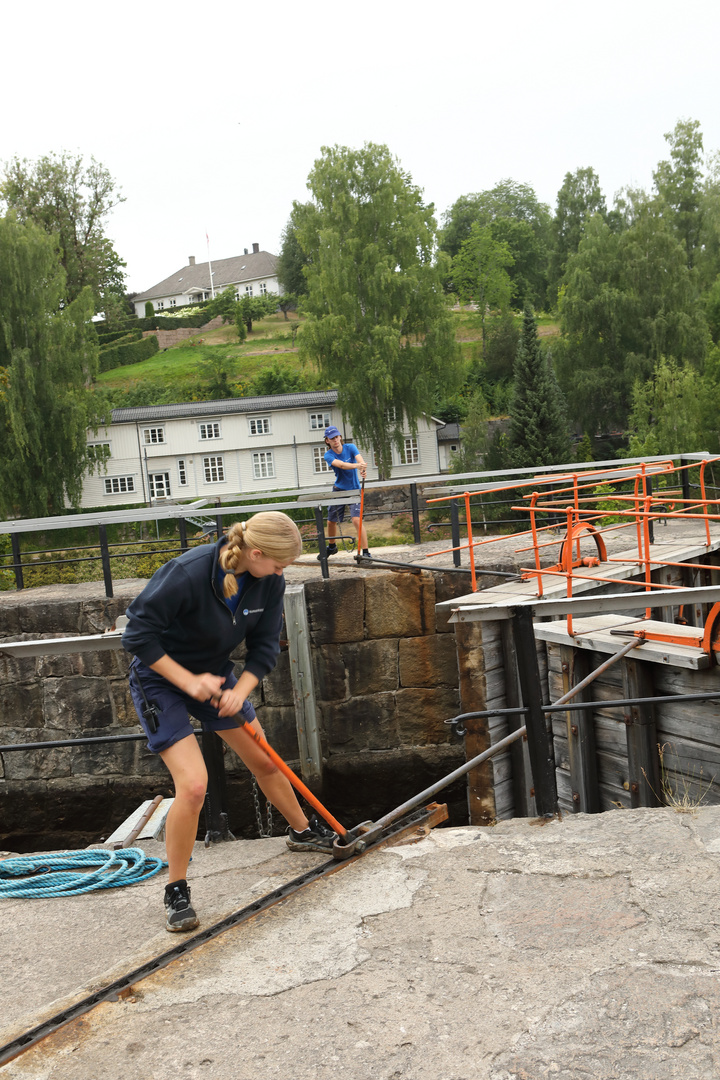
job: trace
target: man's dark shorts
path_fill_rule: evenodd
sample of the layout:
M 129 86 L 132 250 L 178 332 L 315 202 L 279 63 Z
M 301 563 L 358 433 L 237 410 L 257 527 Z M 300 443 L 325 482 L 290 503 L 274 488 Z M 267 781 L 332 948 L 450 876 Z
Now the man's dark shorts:
M 134 657 L 131 663 L 129 684 L 132 699 L 140 724 L 148 738 L 148 748 L 154 753 L 159 753 L 195 732 L 190 720 L 190 715 L 200 722 L 204 730 L 220 731 L 236 728 L 246 721 L 250 722 L 255 719 L 256 713 L 251 703 L 246 700 L 240 714 L 233 717 L 220 717 L 217 708 L 210 701 L 198 702 Z M 155 704 L 158 711 L 158 730 L 152 734 L 143 715 L 145 704 L 138 682 L 140 677 L 147 699 Z M 219 673 L 225 677 L 224 689 L 231 689 L 237 682 L 230 662 L 225 670 Z
M 359 518 L 360 514 L 360 502 L 355 503 L 331 506 L 328 508 L 328 520 L 337 523 L 341 523 L 344 521 L 346 509 L 350 511 L 350 518 Z M 357 490 L 355 489 L 341 489 L 333 486 L 333 493 L 350 495 L 350 490 Z

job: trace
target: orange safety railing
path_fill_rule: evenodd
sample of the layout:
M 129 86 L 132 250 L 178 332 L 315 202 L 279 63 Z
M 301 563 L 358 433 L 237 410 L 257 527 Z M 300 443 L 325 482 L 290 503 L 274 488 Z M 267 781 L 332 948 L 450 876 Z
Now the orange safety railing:
M 645 464 L 618 466 L 616 470 L 579 470 L 553 477 L 534 477 L 503 486 L 487 485 L 478 491 L 497 493 L 529 487 L 534 489 L 523 497 L 528 503 L 524 506 L 512 506 L 513 511 L 528 511 L 530 529 L 478 540 L 473 537 L 470 492 L 429 499 L 428 504 L 463 499 L 468 542 L 424 556 L 428 558 L 457 551 L 468 550 L 473 593 L 477 591 L 475 549 L 496 541 L 529 536 L 530 545 L 516 548 L 516 553 L 532 551 L 534 566 L 520 569 L 524 580 L 535 579 L 538 598 L 543 596 L 543 577 L 566 577 L 568 598 L 573 596 L 573 580 L 591 580 L 600 583 L 627 584 L 627 579 L 577 572 L 581 568 L 629 560 L 608 557 L 602 533 L 630 528 L 635 530 L 638 566 L 642 568 L 644 590 L 649 593 L 656 588 L 672 589 L 681 587 L 653 582 L 651 578 L 653 566 L 688 566 L 699 569 L 703 564 L 678 563 L 653 557 L 651 552 L 650 525 L 655 520 L 680 519 L 704 523 L 706 545 L 711 546 L 710 521 L 720 521 L 720 500 L 707 498 L 706 469 L 720 457 L 678 466 L 671 459 Z M 654 477 L 676 474 L 699 466 L 700 499 L 683 499 L 675 488 L 651 494 L 648 482 Z M 606 486 L 632 482 L 632 493 L 612 492 L 612 500 L 616 505 L 609 511 L 597 505 L 607 498 L 607 493 L 597 494 L 598 481 Z M 545 534 L 557 532 L 558 524 L 538 525 L 542 514 L 565 517 L 565 535 L 545 539 Z M 541 567 L 541 550 L 560 545 L 557 564 L 549 567 Z M 596 557 L 582 557 L 580 544 L 583 537 L 593 538 L 598 553 Z M 614 518 L 626 519 L 598 528 L 610 512 Z M 572 617 L 568 615 L 568 632 L 572 635 Z M 645 618 L 650 619 L 651 607 L 646 607 Z M 541 492 L 538 486 L 556 485 Z

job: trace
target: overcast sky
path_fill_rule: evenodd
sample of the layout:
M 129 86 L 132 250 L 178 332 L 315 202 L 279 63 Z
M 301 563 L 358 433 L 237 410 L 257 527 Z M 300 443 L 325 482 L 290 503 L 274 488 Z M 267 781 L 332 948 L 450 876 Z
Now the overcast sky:
M 505 177 L 531 185 L 540 199 L 553 207 L 565 173 L 589 165 L 597 171 L 607 199 L 626 184 L 650 188 L 655 164 L 668 154 L 663 136 L 682 118 L 700 120 L 706 152 L 720 149 L 717 65 L 720 18 L 719 0 L 568 0 L 432 3 L 421 0 L 277 0 L 266 4 L 219 0 L 134 5 L 67 0 L 62 4 L 4 4 L 0 161 L 67 150 L 98 159 L 111 171 L 127 200 L 113 211 L 108 231 L 127 266 L 127 288 L 141 292 L 187 263 L 188 255 L 207 260 L 206 231 L 213 260 L 233 256 L 255 243 L 275 254 L 294 200 L 306 200 L 308 174 L 323 145 L 385 143 L 441 215 L 460 195 L 487 189 Z

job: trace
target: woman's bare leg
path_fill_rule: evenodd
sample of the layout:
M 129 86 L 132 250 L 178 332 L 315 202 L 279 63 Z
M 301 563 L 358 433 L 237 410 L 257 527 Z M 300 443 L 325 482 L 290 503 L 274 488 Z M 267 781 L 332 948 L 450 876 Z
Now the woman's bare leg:
M 207 772 L 202 754 L 195 735 L 190 735 L 159 753 L 170 772 L 175 786 L 175 798 L 166 820 L 165 831 L 169 881 L 173 882 L 187 878 L 187 871 L 197 833 L 200 812 L 203 806 L 207 787 Z
M 301 832 L 308 827 L 308 820 L 301 808 L 290 782 L 277 768 L 266 754 L 242 728 L 221 730 L 217 732 L 238 755 L 255 777 L 259 786 L 268 800 L 285 818 L 294 831 Z M 264 734 L 259 722 L 256 718 L 250 725 L 260 734 Z

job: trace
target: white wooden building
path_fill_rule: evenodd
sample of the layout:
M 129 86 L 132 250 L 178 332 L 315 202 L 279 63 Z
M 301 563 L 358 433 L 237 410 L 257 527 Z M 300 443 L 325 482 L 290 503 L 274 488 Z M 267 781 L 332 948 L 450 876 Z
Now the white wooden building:
M 106 448 L 110 456 L 85 480 L 81 508 L 117 506 L 129 504 L 148 505 L 157 501 L 205 499 L 225 501 L 241 493 L 332 485 L 332 474 L 324 460 L 324 429 L 332 423 L 342 430 L 347 441 L 352 441 L 352 431 L 345 425 L 337 405 L 337 390 L 113 410 L 111 423 L 88 438 L 89 444 Z M 393 449 L 393 478 L 436 475 L 440 470 L 437 430 L 443 425 L 431 417 L 422 417 L 415 437 L 407 431 L 401 450 Z M 368 477 L 378 476 L 371 450 L 358 446 L 369 466 Z
M 133 298 L 136 315 L 144 318 L 146 302 L 151 301 L 154 310 L 167 312 L 183 306 L 192 305 L 208 299 L 234 285 L 238 299 L 269 294 L 280 295 L 283 291 L 278 281 L 276 268 L 277 260 L 275 255 L 259 249 L 259 245 L 255 242 L 250 253 L 246 248 L 244 255 L 197 264 L 194 256 L 190 256 L 188 264 L 165 279 Z

